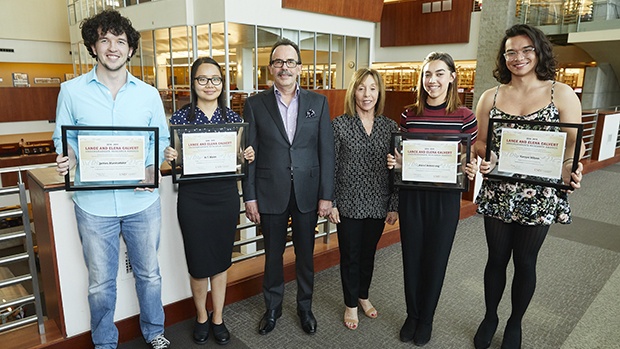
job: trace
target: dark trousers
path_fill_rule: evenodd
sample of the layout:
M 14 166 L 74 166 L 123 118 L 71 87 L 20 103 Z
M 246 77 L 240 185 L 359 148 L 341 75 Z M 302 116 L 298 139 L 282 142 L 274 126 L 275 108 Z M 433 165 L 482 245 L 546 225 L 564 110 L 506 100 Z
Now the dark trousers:
M 300 212 L 296 203 L 294 190 L 292 190 L 287 210 L 281 214 L 261 214 L 261 224 L 265 247 L 265 268 L 263 284 L 263 294 L 267 309 L 280 309 L 282 304 L 284 289 L 283 256 L 285 249 L 289 216 L 292 221 L 292 236 L 296 258 L 297 300 L 297 308 L 301 310 L 311 310 L 314 278 L 314 269 L 313 258 L 315 231 L 317 220 L 317 209 L 306 213 Z
M 506 223 L 498 219 L 484 216 L 485 230 L 488 248 L 488 260 L 485 268 L 484 281 L 486 311 L 485 316 L 490 319 L 497 319 L 497 310 L 506 285 L 506 272 L 507 266 L 512 255 L 514 266 L 514 275 L 511 292 L 512 312 L 509 321 L 516 325 L 520 324 L 532 298 L 536 287 L 536 267 L 538 255 L 550 227 L 549 225 L 525 226 L 515 222 Z
M 369 295 L 369 288 L 371 283 L 374 267 L 374 261 L 376 252 L 376 248 L 383 231 L 385 224 L 385 218 L 381 219 L 353 219 L 340 216 L 341 223 L 337 225 L 339 247 L 340 253 L 340 270 L 343 289 L 344 301 L 347 307 L 356 307 L 358 302 L 358 298 L 364 299 L 368 299 Z
M 401 189 L 399 193 L 399 214 L 404 273 L 404 281 L 407 311 L 409 317 L 413 317 L 422 323 L 431 324 L 438 303 L 459 218 L 460 210 L 460 193 L 455 191 L 407 190 Z

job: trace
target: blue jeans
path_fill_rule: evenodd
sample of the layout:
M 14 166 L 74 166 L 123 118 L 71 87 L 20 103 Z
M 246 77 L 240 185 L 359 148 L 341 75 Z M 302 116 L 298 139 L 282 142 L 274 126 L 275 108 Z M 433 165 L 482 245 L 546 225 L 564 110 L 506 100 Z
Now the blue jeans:
M 157 255 L 160 238 L 161 215 L 160 202 L 158 199 L 152 206 L 138 213 L 119 217 L 105 217 L 92 215 L 82 210 L 75 204 L 75 210 L 78 229 L 83 248 L 83 252 L 89 276 L 88 298 L 91 317 L 91 335 L 96 348 L 117 348 L 118 331 L 114 323 L 114 315 L 117 295 L 116 282 L 119 260 L 119 246 L 121 233 L 127 246 L 128 256 L 133 270 L 140 311 L 140 325 L 143 336 L 147 342 L 164 332 L 164 313 L 161 298 L 161 279 Z

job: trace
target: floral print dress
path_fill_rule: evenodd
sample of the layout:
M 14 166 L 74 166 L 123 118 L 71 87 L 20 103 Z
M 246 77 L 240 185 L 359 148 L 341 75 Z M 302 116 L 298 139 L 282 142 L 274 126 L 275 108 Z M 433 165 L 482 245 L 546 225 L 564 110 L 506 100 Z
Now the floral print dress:
M 549 225 L 556 223 L 566 224 L 571 223 L 571 212 L 567 193 L 556 188 L 530 184 L 520 182 L 514 183 L 503 181 L 484 179 L 480 191 L 476 199 L 478 206 L 477 212 L 487 216 L 499 219 L 507 223 L 515 222 L 524 225 Z M 559 112 L 553 102 L 553 94 L 555 83 L 554 81 L 551 88 L 551 101 L 549 105 L 533 113 L 522 116 L 510 115 L 497 108 L 495 104 L 499 86 L 496 90 L 492 107 L 490 111 L 490 118 L 499 118 L 503 120 L 520 120 L 554 122 L 560 122 Z M 501 127 L 495 127 L 491 150 L 498 153 L 500 143 Z M 518 124 L 512 124 L 513 128 L 524 128 Z M 538 126 L 538 130 L 545 130 L 545 127 Z

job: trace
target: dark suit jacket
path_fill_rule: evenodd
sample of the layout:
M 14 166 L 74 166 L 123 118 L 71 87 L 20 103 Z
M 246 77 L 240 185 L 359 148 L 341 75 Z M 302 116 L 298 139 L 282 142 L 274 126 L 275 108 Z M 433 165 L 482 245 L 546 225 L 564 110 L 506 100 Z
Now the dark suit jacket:
M 298 101 L 299 105 L 296 130 L 293 142 L 289 142 L 277 104 L 273 87 L 247 99 L 244 108 L 244 121 L 249 123 L 249 141 L 255 151 L 255 161 L 248 166 L 248 174 L 243 183 L 244 201 L 257 200 L 259 212 L 267 214 L 281 214 L 287 209 L 290 197 L 292 172 L 296 199 L 299 210 L 304 213 L 316 210 L 319 199 L 334 200 L 334 170 L 335 160 L 333 130 L 331 124 L 327 99 L 322 95 L 301 89 Z

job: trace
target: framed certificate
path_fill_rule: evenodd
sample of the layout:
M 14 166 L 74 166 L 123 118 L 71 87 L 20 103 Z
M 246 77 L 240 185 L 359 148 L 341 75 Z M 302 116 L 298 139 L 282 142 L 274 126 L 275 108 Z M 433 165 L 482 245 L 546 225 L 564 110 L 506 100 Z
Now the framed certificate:
M 398 152 L 395 156 L 401 160 L 402 167 L 392 169 L 392 181 L 393 185 L 406 188 L 435 189 L 447 189 L 465 191 L 469 190 L 469 180 L 463 171 L 461 151 L 465 148 L 465 161 L 470 162 L 471 134 L 438 134 L 392 133 L 392 142 L 391 149 Z
M 173 183 L 188 181 L 200 181 L 232 177 L 244 177 L 247 172 L 247 163 L 243 155 L 247 142 L 247 132 L 244 132 L 248 123 L 228 123 L 226 124 L 184 125 L 174 125 L 170 126 L 171 142 L 171 147 L 177 151 L 178 157 L 172 164 Z
M 61 126 L 63 155 L 67 157 L 69 146 L 73 147 L 76 157 L 75 179 L 71 181 L 70 174 L 65 175 L 65 187 L 66 191 L 87 190 L 133 189 L 137 187 L 146 188 L 157 188 L 159 181 L 159 164 L 158 160 L 159 148 L 159 129 L 155 127 L 118 127 L 96 126 Z
M 565 158 L 572 158 L 571 171 L 575 171 L 578 165 L 583 131 L 583 125 L 564 123 L 536 121 L 496 119 L 490 119 L 487 138 L 487 148 L 485 156 L 486 161 L 491 160 L 491 150 L 495 151 L 499 162 L 486 177 L 513 182 L 521 182 L 570 190 L 570 183 L 563 183 L 562 174 Z M 574 154 L 566 154 L 566 145 L 570 137 L 567 131 L 574 128 L 576 132 Z

